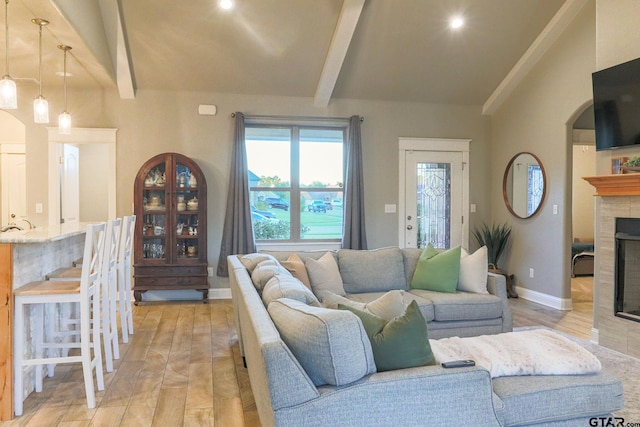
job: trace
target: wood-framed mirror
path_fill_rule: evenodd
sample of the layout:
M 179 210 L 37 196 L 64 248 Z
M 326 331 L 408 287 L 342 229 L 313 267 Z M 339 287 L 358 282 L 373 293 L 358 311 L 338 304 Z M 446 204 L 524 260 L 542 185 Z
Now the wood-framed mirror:
M 503 180 L 503 197 L 508 210 L 515 216 L 522 219 L 530 218 L 536 215 L 540 210 L 544 201 L 546 193 L 546 174 L 541 161 L 537 156 L 529 152 L 520 152 L 514 156 L 509 162 L 505 170 Z

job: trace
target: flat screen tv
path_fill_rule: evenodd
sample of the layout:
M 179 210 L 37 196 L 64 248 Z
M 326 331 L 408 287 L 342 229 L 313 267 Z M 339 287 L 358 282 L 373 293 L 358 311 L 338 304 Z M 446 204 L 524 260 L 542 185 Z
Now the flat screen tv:
M 636 145 L 640 145 L 640 58 L 592 73 L 596 146 L 596 150 L 605 150 Z

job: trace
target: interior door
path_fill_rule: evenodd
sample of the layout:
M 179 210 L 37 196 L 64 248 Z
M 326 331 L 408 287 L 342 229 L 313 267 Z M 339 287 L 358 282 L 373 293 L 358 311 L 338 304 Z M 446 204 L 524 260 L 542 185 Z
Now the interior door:
M 430 243 L 436 248 L 450 248 L 463 244 L 463 206 L 464 200 L 463 193 L 463 153 L 457 152 L 406 151 L 405 158 L 405 171 L 404 246 L 410 248 L 424 248 Z
M 63 149 L 63 157 L 61 186 L 62 190 L 61 195 L 61 223 L 79 222 L 79 147 L 68 144 L 64 144 Z

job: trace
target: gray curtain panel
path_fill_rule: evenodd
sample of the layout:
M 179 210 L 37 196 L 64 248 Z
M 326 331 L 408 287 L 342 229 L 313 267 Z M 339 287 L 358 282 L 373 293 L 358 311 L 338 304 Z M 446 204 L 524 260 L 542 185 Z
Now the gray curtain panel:
M 367 244 L 365 226 L 364 197 L 364 185 L 362 169 L 361 120 L 359 116 L 351 116 L 350 121 L 345 149 L 346 167 L 345 173 L 344 202 L 343 206 L 344 212 L 344 221 L 342 243 L 342 248 L 349 249 L 367 249 Z
M 235 112 L 235 136 L 233 147 L 231 167 L 224 226 L 217 271 L 217 276 L 228 276 L 227 256 L 234 254 L 246 254 L 255 252 L 256 248 L 252 229 L 247 160 L 245 142 L 244 113 Z

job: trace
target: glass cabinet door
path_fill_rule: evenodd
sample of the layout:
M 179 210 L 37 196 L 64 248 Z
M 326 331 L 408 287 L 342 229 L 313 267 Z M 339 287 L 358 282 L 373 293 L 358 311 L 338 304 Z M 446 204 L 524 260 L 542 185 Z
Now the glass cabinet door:
M 201 208 L 198 191 L 198 178 L 194 172 L 187 165 L 177 162 L 175 167 L 176 191 L 175 205 L 176 219 L 176 256 L 178 260 L 191 259 L 198 259 L 200 254 L 199 235 L 199 219 Z
M 144 214 L 143 217 L 143 259 L 164 259 L 166 256 L 166 227 L 168 223 L 167 218 L 166 170 L 166 163 L 161 163 L 156 166 L 151 168 L 144 181 L 142 202 Z

